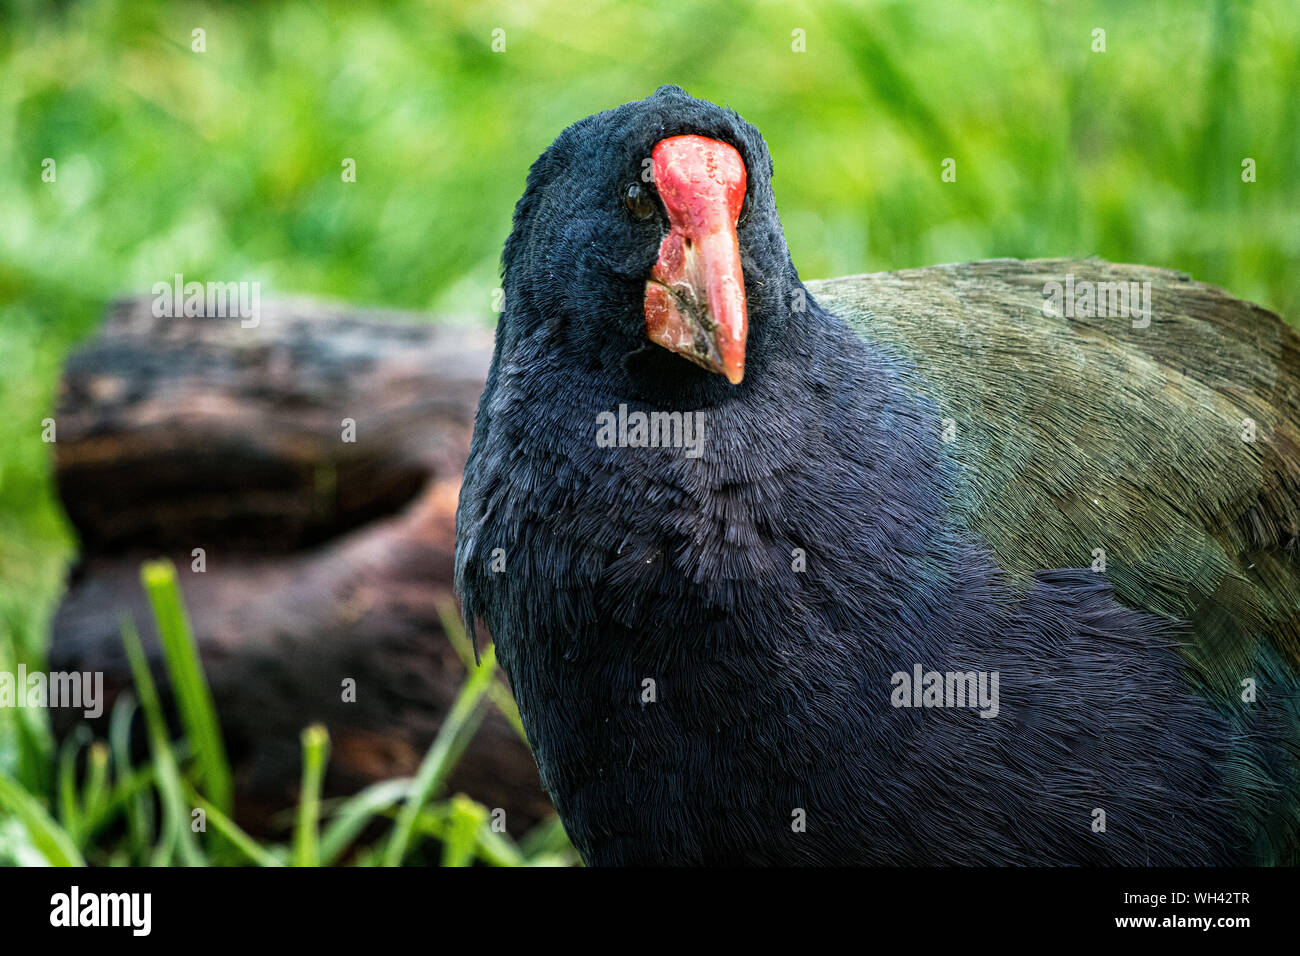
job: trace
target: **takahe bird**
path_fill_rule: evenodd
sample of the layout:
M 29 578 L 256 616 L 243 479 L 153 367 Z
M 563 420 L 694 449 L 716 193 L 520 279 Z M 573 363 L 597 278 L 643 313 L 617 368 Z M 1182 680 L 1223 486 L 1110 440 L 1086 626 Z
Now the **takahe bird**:
M 854 277 L 804 285 L 791 262 L 772 192 L 772 163 L 762 136 L 736 113 L 666 86 L 647 99 L 594 115 L 566 129 L 532 167 L 503 256 L 505 304 L 460 495 L 456 576 L 467 623 L 489 630 L 516 696 L 543 780 L 573 841 L 588 864 L 1207 864 L 1296 862 L 1300 835 L 1300 341 L 1263 309 L 1232 326 L 1213 313 L 1171 314 L 1155 301 L 1153 323 L 981 306 L 978 284 L 943 317 L 877 313 Z

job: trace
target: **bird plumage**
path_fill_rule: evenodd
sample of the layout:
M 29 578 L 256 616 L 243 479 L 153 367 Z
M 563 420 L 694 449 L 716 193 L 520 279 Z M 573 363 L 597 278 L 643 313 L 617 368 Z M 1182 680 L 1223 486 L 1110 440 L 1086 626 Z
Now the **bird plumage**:
M 1150 325 L 1043 315 L 1043 286 L 1071 268 L 1086 280 L 1147 274 L 1098 262 L 1006 262 L 802 284 L 789 258 L 770 187 L 771 162 L 759 133 L 731 112 L 670 89 L 575 124 L 535 164 L 504 255 L 506 302 L 458 509 L 457 581 L 468 623 L 481 622 L 496 640 L 546 786 L 588 863 L 1211 863 L 1294 861 L 1300 841 L 1299 662 L 1300 368 L 1296 337 L 1272 316 L 1195 283 L 1160 283 Z M 663 232 L 620 215 L 620 190 L 658 141 L 688 133 L 732 144 L 751 172 L 737 231 L 750 313 L 745 373 L 738 386 L 646 341 L 640 296 Z M 698 459 L 671 447 L 606 447 L 596 440 L 599 415 L 620 409 L 700 414 L 706 437 Z M 962 707 L 895 707 L 895 674 L 924 670 L 999 675 L 997 716 Z M 1243 680 L 1254 680 L 1259 698 L 1243 701 Z M 1255 422 L 1256 440 L 1242 440 L 1244 418 Z

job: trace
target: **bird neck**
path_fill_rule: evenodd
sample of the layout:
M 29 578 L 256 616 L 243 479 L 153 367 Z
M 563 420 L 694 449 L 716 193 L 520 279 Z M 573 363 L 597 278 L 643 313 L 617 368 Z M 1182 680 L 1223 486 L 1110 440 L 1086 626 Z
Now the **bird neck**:
M 547 562 L 483 580 L 483 597 L 521 587 L 529 594 L 564 593 L 571 604 L 536 611 L 555 618 L 545 629 L 560 654 L 592 652 L 613 643 L 641 647 L 652 656 L 668 650 L 741 654 L 768 622 L 787 613 L 792 588 L 827 602 L 851 581 L 864 632 L 899 632 L 879 615 L 896 606 L 942 606 L 944 579 L 932 557 L 950 551 L 952 471 L 940 445 L 933 409 L 922 409 L 902 363 L 869 347 L 811 300 L 800 321 L 774 322 L 760 339 L 760 359 L 736 387 L 703 370 L 663 384 L 660 396 L 629 393 L 626 380 L 542 349 L 498 353 L 482 403 L 468 473 L 485 484 L 461 496 L 475 502 L 476 514 L 461 514 L 461 536 L 475 541 L 462 560 L 483 562 L 490 549 L 528 551 L 520 536 L 542 535 Z M 507 463 L 512 474 L 527 475 L 528 495 L 500 475 Z M 660 348 L 639 361 L 686 363 Z M 876 586 L 879 604 L 859 600 Z M 892 555 L 888 574 L 880 554 Z

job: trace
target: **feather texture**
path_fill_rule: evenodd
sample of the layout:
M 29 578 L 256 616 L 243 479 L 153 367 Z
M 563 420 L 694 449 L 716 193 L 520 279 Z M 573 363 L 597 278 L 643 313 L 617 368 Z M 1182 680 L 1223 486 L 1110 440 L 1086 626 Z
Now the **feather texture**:
M 588 863 L 997 863 L 1198 864 L 1295 862 L 1300 841 L 1300 708 L 1297 673 L 1300 373 L 1296 337 L 1269 313 L 1171 273 L 1092 261 L 986 262 L 802 284 L 788 258 L 766 175 L 770 162 L 760 135 L 736 115 L 670 89 L 575 125 L 536 164 L 505 255 L 507 299 L 460 498 L 456 574 L 466 619 L 494 636 L 548 791 Z M 618 190 L 661 136 L 699 131 L 734 144 L 751 171 L 750 209 L 739 231 L 751 323 L 745 379 L 736 387 L 644 341 L 638 299 L 660 235 L 617 217 Z M 1151 324 L 1044 315 L 1044 285 L 1065 279 L 1152 282 Z M 700 414 L 707 436 L 698 458 L 673 447 L 608 446 L 596 440 L 600 416 L 618 412 Z M 998 677 L 997 715 L 963 706 L 899 706 L 898 679 L 917 670 Z

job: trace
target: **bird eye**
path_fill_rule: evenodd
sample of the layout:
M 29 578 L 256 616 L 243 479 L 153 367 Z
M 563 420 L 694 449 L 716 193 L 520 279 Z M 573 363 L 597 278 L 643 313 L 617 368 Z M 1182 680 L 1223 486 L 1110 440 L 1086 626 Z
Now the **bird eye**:
M 655 213 L 655 205 L 649 190 L 634 182 L 627 187 L 625 194 L 625 203 L 632 216 L 639 221 L 646 221 Z

